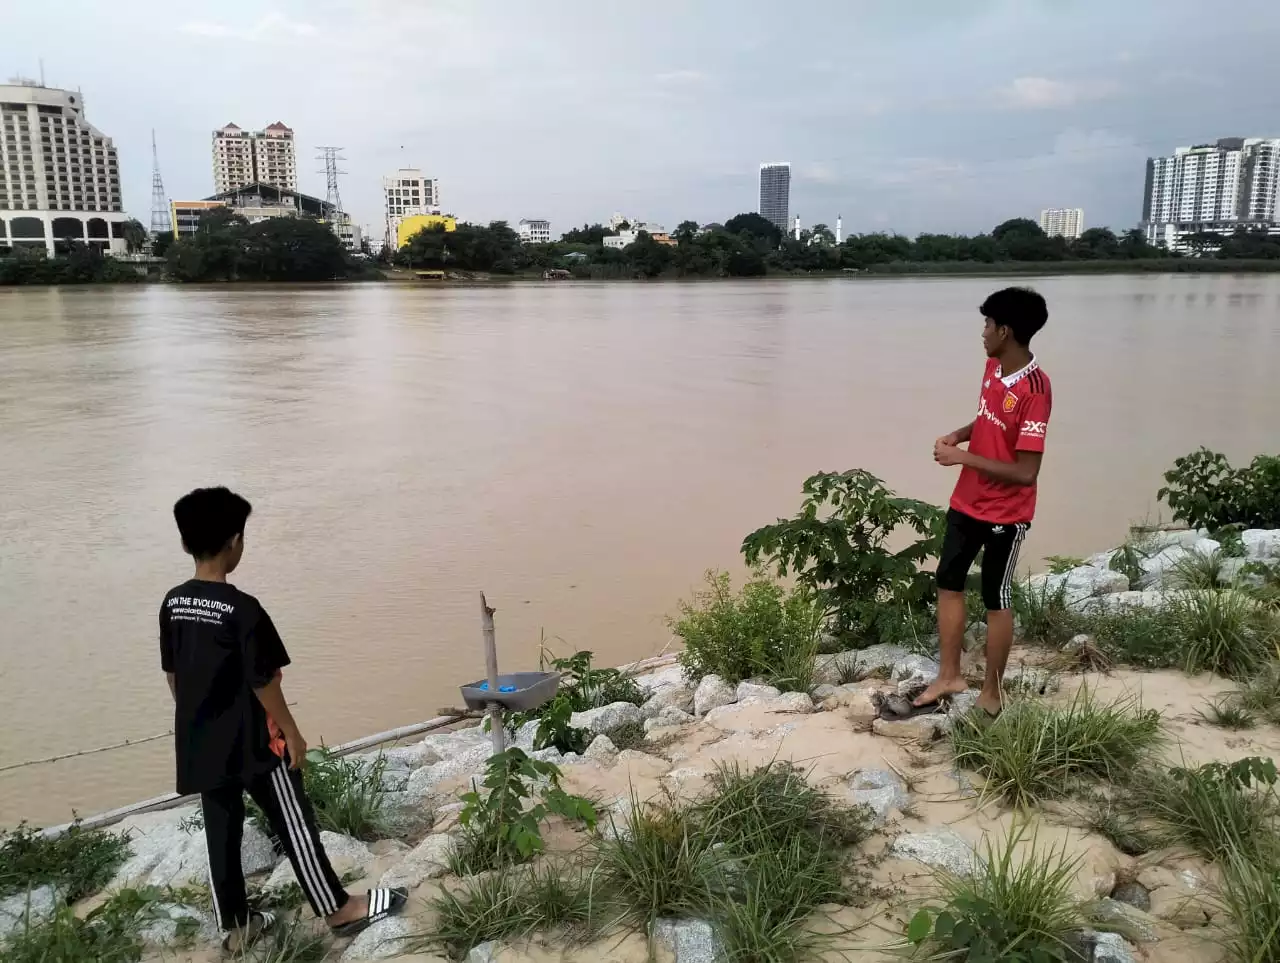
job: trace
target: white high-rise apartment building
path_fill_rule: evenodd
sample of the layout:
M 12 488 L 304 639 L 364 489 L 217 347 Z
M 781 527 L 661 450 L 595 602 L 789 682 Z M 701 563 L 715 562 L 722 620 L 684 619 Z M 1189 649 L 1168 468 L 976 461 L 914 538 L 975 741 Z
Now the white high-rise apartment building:
M 404 218 L 415 215 L 438 214 L 440 210 L 439 184 L 437 179 L 425 177 L 420 169 L 403 168 L 383 178 L 385 221 L 385 243 L 395 249 L 400 223 Z
M 0 247 L 43 247 L 50 256 L 58 251 L 56 242 L 78 242 L 119 254 L 126 251 L 123 228 L 128 219 L 123 211 L 117 152 L 111 140 L 87 121 L 80 92 L 47 87 L 33 81 L 18 78 L 0 87 Z
M 760 164 L 759 187 L 759 213 L 785 232 L 789 225 L 789 190 L 791 169 L 789 162 L 778 162 Z
M 522 243 L 551 243 L 550 221 L 539 219 L 521 219 L 517 226 L 517 233 Z
M 221 194 L 257 183 L 266 184 L 287 191 L 297 191 L 296 149 L 293 130 L 277 121 L 262 131 L 246 131 L 231 123 L 212 133 L 212 152 L 215 193 Z
M 1177 249 L 1182 249 L 1188 236 L 1205 232 L 1229 234 L 1238 228 L 1280 230 L 1280 205 L 1276 194 L 1280 181 L 1280 138 L 1221 138 L 1215 144 L 1176 148 L 1174 155 L 1148 159 L 1144 192 L 1143 225 L 1149 241 Z
M 1040 214 L 1040 226 L 1046 235 L 1053 236 L 1059 236 L 1069 239 L 1077 239 L 1084 230 L 1084 212 L 1082 208 L 1067 209 L 1043 209 Z

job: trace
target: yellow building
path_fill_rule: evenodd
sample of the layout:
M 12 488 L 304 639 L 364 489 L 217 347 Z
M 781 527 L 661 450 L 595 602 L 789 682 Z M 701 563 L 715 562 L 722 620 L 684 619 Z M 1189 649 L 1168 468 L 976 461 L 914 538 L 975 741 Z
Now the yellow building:
M 406 217 L 398 224 L 396 243 L 397 249 L 403 248 L 413 236 L 425 229 L 441 227 L 447 232 L 456 232 L 457 223 L 456 218 L 452 216 L 435 214 L 418 214 Z

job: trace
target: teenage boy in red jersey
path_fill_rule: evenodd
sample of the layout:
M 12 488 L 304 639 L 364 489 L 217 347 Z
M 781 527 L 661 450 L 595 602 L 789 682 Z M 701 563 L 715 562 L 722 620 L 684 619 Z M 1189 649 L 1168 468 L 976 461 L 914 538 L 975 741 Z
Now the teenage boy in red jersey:
M 1052 404 L 1051 382 L 1030 350 L 1031 338 L 1047 323 L 1046 300 L 1032 289 L 1014 287 L 994 292 L 979 308 L 986 321 L 982 337 L 987 359 L 977 417 L 967 425 L 934 441 L 934 458 L 939 465 L 962 467 L 948 510 L 946 534 L 937 571 L 940 672 L 936 681 L 914 700 L 915 711 L 935 710 L 943 699 L 968 688 L 961 674 L 962 639 L 966 623 L 964 592 L 968 570 L 982 549 L 981 591 L 987 611 L 986 677 L 976 705 L 993 718 L 1001 712 L 1001 683 L 1013 638 L 1011 591 L 1020 548 L 1034 515 L 1037 483 Z

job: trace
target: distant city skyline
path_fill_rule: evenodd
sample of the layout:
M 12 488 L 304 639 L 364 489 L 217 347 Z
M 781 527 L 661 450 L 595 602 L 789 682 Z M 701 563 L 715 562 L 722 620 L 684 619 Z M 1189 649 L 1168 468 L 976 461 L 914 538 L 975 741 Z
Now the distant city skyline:
M 801 15 L 780 19 L 764 0 L 710 0 L 694 6 L 663 0 L 642 10 L 556 0 L 533 7 L 511 0 L 398 5 L 327 0 L 196 0 L 183 4 L 133 0 L 126 19 L 115 6 L 68 0 L 66 5 L 12 4 L 0 40 L 0 77 L 44 71 L 48 85 L 83 91 L 96 126 L 110 133 L 119 152 L 124 207 L 146 224 L 150 205 L 150 130 L 155 128 L 166 189 L 176 199 L 210 195 L 210 132 L 232 120 L 249 127 L 285 120 L 302 151 L 297 190 L 323 198 L 324 178 L 310 158 L 314 144 L 344 144 L 343 207 L 376 229 L 384 221 L 382 176 L 400 167 L 420 167 L 447 185 L 448 211 L 478 222 L 536 216 L 563 227 L 598 221 L 609 210 L 633 210 L 662 223 L 718 221 L 756 207 L 759 161 L 786 156 L 792 165 L 788 213 L 809 225 L 843 212 L 845 233 L 885 230 L 977 233 L 1013 216 L 1031 216 L 1061 197 L 1087 210 L 1090 224 L 1124 230 L 1140 223 L 1146 158 L 1236 134 L 1278 137 L 1271 39 L 1280 28 L 1280 7 L 1269 0 L 1237 0 L 1208 19 L 1192 0 L 1133 0 L 1125 4 L 923 0 L 915 4 L 808 0 Z M 148 50 L 148 84 L 119 67 L 119 50 Z M 389 38 L 430 37 L 430 57 L 415 43 L 387 43 Z M 1203 49 L 1229 51 L 1206 62 Z

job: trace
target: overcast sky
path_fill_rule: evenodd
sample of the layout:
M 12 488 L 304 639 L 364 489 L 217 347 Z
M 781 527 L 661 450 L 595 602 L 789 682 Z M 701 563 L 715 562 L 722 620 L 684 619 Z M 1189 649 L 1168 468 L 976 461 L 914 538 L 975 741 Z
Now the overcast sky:
M 155 127 L 168 197 L 192 200 L 212 193 L 210 131 L 230 121 L 257 130 L 279 119 L 297 132 L 301 190 L 325 195 L 314 144 L 344 147 L 343 205 L 366 225 L 381 224 L 380 176 L 400 166 L 416 166 L 441 179 L 444 208 L 469 221 L 549 217 L 555 232 L 617 212 L 673 226 L 682 219 L 719 220 L 755 207 L 759 162 L 785 159 L 793 164 L 791 207 L 806 225 L 843 215 L 846 231 L 976 232 L 1047 206 L 1084 207 L 1089 226 L 1131 227 L 1140 217 L 1145 157 L 1228 135 L 1280 135 L 1280 4 L 1273 0 L 732 0 L 182 0 L 1 0 L 0 73 L 37 76 L 42 56 L 47 84 L 82 89 L 90 121 L 115 140 L 121 159 L 126 209 L 148 224 L 151 199 L 150 129 Z

